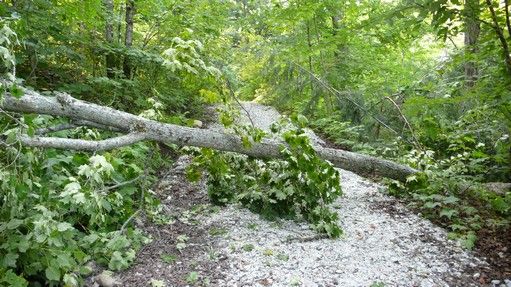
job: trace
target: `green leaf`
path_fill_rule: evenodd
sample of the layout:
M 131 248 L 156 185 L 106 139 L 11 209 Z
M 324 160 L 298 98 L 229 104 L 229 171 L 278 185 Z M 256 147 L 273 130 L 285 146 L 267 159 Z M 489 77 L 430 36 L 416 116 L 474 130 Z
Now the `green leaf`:
M 277 199 L 282 200 L 286 199 L 287 197 L 287 196 L 284 192 L 280 190 L 276 190 L 275 195 Z
M 170 264 L 174 263 L 177 259 L 177 256 L 173 254 L 161 254 L 160 257 L 164 262 Z
M 17 85 L 13 85 L 10 90 L 11 95 L 17 99 L 19 99 L 24 95 L 24 91 L 19 87 Z
M 201 171 L 197 168 L 196 168 L 191 165 L 186 169 L 186 176 L 189 181 L 194 182 L 198 182 L 200 179 L 202 175 Z
M 307 126 L 308 122 L 309 122 L 307 118 L 304 115 L 300 114 L 297 117 L 297 121 L 302 128 Z
M 476 240 L 477 242 L 477 237 L 474 232 L 470 232 L 462 239 L 462 243 L 464 247 L 470 250 L 474 248 L 475 244 Z
M 62 222 L 58 224 L 57 225 L 57 230 L 60 232 L 62 232 L 73 229 L 73 227 L 70 223 L 66 222 Z
M 439 214 L 441 218 L 442 217 L 448 217 L 446 218 L 451 219 L 453 215 L 459 214 L 458 213 L 458 211 L 454 209 L 451 209 L 445 208 L 441 210 Z
M 428 201 L 430 202 L 426 202 L 423 206 L 424 208 L 433 209 L 441 205 L 439 202 L 434 202 Z
M 24 220 L 16 219 L 12 219 L 6 224 L 6 228 L 10 230 L 16 229 L 17 228 L 22 224 L 24 223 Z
M 48 266 L 45 271 L 45 274 L 48 280 L 53 281 L 60 281 L 60 269 L 55 266 Z
M 31 246 L 31 244 L 27 238 L 27 236 L 23 236 L 19 241 L 17 244 L 18 251 L 22 253 L 26 252 Z
M 190 272 L 187 277 L 186 280 L 189 284 L 193 284 L 197 282 L 199 278 L 199 276 L 198 272 L 193 271 L 195 272 Z
M 28 282 L 22 277 L 17 275 L 11 270 L 7 270 L 3 276 L 3 277 L 0 278 L 0 282 L 3 282 L 9 284 L 6 286 L 15 287 L 24 287 L 28 286 Z
M 69 274 L 65 274 L 63 278 L 63 282 L 65 285 L 65 287 L 72 287 L 79 286 L 78 279 L 77 280 L 77 275 L 72 273 L 67 273 Z
M 15 268 L 16 267 L 16 263 L 19 256 L 18 254 L 11 253 L 7 253 L 4 257 L 2 261 L 2 265 L 5 267 L 11 267 Z
M 443 202 L 446 204 L 452 204 L 457 202 L 460 200 L 456 197 L 454 196 L 449 196 L 445 198 L 444 197 Z
M 244 136 L 241 137 L 243 147 L 247 149 L 252 147 L 252 144 L 249 138 L 250 137 Z
M 122 255 L 122 253 L 118 251 L 113 252 L 113 253 L 108 265 L 109 269 L 118 271 L 128 267 L 129 263 Z
M 496 211 L 504 214 L 511 209 L 511 203 L 505 201 L 502 197 L 498 196 L 491 201 L 492 206 Z
M 61 253 L 63 254 L 59 254 L 56 259 L 56 263 L 58 264 L 60 268 L 69 268 L 76 264 L 74 260 L 70 255 L 66 253 Z

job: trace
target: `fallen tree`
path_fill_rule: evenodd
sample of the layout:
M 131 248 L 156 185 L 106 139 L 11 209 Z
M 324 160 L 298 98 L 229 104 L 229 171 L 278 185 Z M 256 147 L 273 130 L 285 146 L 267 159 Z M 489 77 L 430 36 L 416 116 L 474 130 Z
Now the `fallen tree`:
M 159 122 L 107 107 L 76 99 L 65 93 L 57 93 L 54 97 L 44 96 L 35 91 L 24 89 L 24 95 L 18 99 L 7 92 L 0 106 L 4 110 L 13 112 L 43 114 L 70 118 L 72 124 L 38 130 L 36 136 L 20 135 L 19 139 L 22 144 L 32 147 L 51 148 L 88 151 L 104 151 L 128 145 L 147 140 L 176 144 L 182 146 L 204 147 L 224 151 L 240 153 L 259 158 L 280 158 L 280 147 L 286 143 L 267 140 L 253 144 L 251 148 L 244 147 L 240 138 L 234 135 L 203 129 L 193 128 Z M 415 169 L 390 161 L 366 155 L 331 148 L 315 147 L 318 154 L 323 158 L 340 168 L 364 175 L 371 174 L 403 181 L 410 175 L 417 172 Z M 47 132 L 78 126 L 87 126 L 120 132 L 124 135 L 100 141 L 95 141 L 42 136 Z

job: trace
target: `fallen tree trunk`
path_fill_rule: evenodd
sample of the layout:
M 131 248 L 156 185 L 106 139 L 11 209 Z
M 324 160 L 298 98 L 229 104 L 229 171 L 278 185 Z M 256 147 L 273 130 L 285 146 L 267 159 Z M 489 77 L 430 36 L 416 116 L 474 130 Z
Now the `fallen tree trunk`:
M 254 143 L 251 148 L 245 148 L 240 138 L 234 135 L 203 129 L 192 128 L 155 121 L 128 113 L 76 99 L 65 93 L 59 93 L 54 97 L 43 96 L 34 91 L 24 89 L 24 94 L 19 100 L 7 93 L 4 100 L 0 105 L 2 109 L 13 112 L 42 114 L 66 117 L 101 127 L 106 127 L 126 133 L 125 135 L 101 141 L 92 141 L 39 136 L 31 137 L 23 135 L 18 138 L 26 146 L 77 150 L 96 151 L 112 149 L 145 140 L 152 140 L 160 142 L 172 143 L 182 146 L 204 147 L 224 151 L 240 153 L 259 158 L 280 158 L 280 149 L 283 143 L 264 139 L 261 143 Z M 317 153 L 323 158 L 340 168 L 364 175 L 371 174 L 404 181 L 407 176 L 417 172 L 415 169 L 386 160 L 346 151 L 320 147 L 316 147 Z

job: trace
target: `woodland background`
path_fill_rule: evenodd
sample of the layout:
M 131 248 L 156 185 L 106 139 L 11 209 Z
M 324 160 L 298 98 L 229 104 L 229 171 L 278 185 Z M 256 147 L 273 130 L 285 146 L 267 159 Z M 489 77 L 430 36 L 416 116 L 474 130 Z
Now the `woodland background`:
M 508 1 L 484 0 L 349 1 L 271 0 L 89 0 L 11 0 L 0 3 L 0 53 L 4 78 L 18 81 L 14 86 L 2 85 L 5 92 L 22 97 L 21 85 L 49 94 L 55 91 L 67 92 L 75 97 L 165 122 L 191 126 L 204 116 L 204 107 L 216 103 L 235 104 L 236 100 L 254 100 L 274 106 L 287 115 L 303 115 L 309 119 L 308 125 L 338 148 L 394 160 L 422 170 L 404 183 L 387 180 L 391 193 L 408 201 L 426 216 L 449 230 L 453 238 L 462 240 L 467 248 L 475 248 L 480 238 L 491 238 L 491 242 L 508 239 L 511 210 L 511 193 L 501 186 L 511 181 L 511 58 L 509 49 L 511 25 Z M 38 128 L 67 121 L 50 116 L 20 115 L 1 110 L 0 130 L 3 147 L 0 151 L 0 285 L 13 286 L 62 282 L 68 286 L 78 286 L 88 271 L 85 263 L 93 259 L 115 271 L 128 267 L 147 238 L 138 229 L 123 225 L 137 210 L 142 210 L 154 220 L 166 221 L 159 213 L 158 202 L 148 191 L 160 170 L 171 164 L 173 157 L 183 152 L 177 147 L 143 143 L 99 154 L 23 147 L 15 140 L 21 129 L 33 134 Z M 112 134 L 96 129 L 78 128 L 59 132 L 60 136 L 100 139 Z M 226 197 L 218 187 L 212 189 L 212 198 Z M 220 179 L 231 170 L 218 170 Z

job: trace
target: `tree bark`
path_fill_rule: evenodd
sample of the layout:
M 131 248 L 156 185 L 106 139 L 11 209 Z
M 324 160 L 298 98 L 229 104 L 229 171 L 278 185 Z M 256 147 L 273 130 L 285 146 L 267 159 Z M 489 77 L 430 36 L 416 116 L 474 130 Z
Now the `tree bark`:
M 125 46 L 128 51 L 132 47 L 133 41 L 133 30 L 135 9 L 135 5 L 134 0 L 126 0 L 126 21 L 125 42 Z M 125 55 L 124 59 L 123 68 L 124 75 L 127 79 L 131 79 L 132 75 L 132 70 L 131 63 L 129 55 Z
M 105 40 L 108 45 L 113 45 L 114 39 L 114 35 L 113 31 L 114 25 L 113 21 L 114 13 L 114 4 L 113 0 L 103 0 L 103 4 L 105 11 Z M 108 51 L 105 57 L 107 77 L 112 79 L 115 75 L 115 64 L 116 66 L 115 54 Z
M 465 52 L 467 56 L 471 56 L 477 52 L 477 47 L 476 47 L 480 32 L 479 15 L 479 0 L 465 0 L 465 32 L 464 36 Z M 475 83 L 478 77 L 478 71 L 475 62 L 469 59 L 464 65 L 465 75 L 465 85 L 468 87 L 472 87 Z
M 491 17 L 493 22 L 493 26 L 499 40 L 500 41 L 505 62 L 506 69 L 509 76 L 511 77 L 511 57 L 510 53 L 509 46 L 505 38 L 503 30 L 500 26 L 499 24 L 497 15 L 493 6 L 492 0 L 486 0 L 486 3 L 490 12 Z
M 338 32 L 340 28 L 340 21 L 341 17 L 338 15 L 333 15 L 335 16 L 331 16 L 332 30 L 332 34 L 334 37 L 338 35 Z M 338 56 L 339 58 L 341 47 L 337 39 L 335 39 L 337 48 L 334 52 L 334 56 L 337 60 Z
M 76 99 L 67 94 L 60 93 L 55 97 L 47 97 L 30 90 L 25 90 L 25 95 L 18 100 L 6 92 L 4 101 L 0 105 L 2 109 L 15 112 L 43 114 L 57 116 L 68 117 L 74 120 L 81 120 L 120 130 L 128 134 L 117 138 L 101 141 L 89 141 L 50 137 L 29 137 L 23 134 L 18 139 L 27 146 L 93 151 L 110 149 L 134 143 L 143 140 L 151 140 L 168 143 L 172 143 L 182 146 L 190 146 L 210 148 L 223 151 L 235 152 L 258 158 L 281 158 L 281 149 L 286 143 L 266 139 L 259 143 L 254 143 L 251 148 L 245 148 L 240 138 L 234 135 L 203 129 L 193 128 L 158 122 L 107 107 L 90 103 Z M 346 151 L 320 147 L 315 147 L 318 155 L 336 166 L 356 173 L 365 175 L 370 174 L 405 181 L 406 177 L 417 172 L 415 169 L 386 160 Z
M 306 106 L 304 111 L 302 112 L 306 115 L 310 115 L 312 113 L 316 106 L 319 98 L 319 93 L 317 90 L 315 94 L 314 84 L 314 80 L 311 74 L 310 77 L 310 97 L 311 97 Z M 310 23 L 309 20 L 306 24 L 307 42 L 308 50 L 309 54 L 308 59 L 309 70 L 312 74 L 313 70 L 312 57 L 312 45 L 310 27 Z
M 508 0 L 504 0 L 505 7 L 505 11 L 506 25 L 508 32 L 508 39 L 511 38 L 511 22 L 509 8 L 509 2 Z

